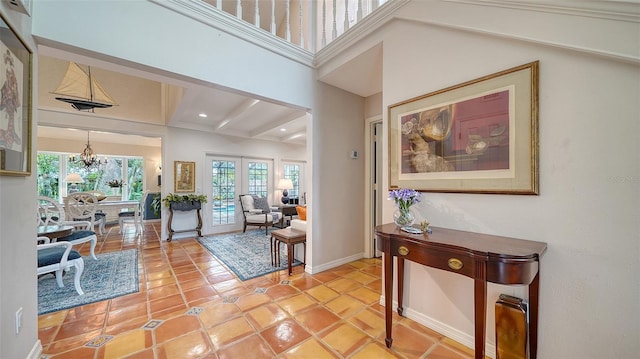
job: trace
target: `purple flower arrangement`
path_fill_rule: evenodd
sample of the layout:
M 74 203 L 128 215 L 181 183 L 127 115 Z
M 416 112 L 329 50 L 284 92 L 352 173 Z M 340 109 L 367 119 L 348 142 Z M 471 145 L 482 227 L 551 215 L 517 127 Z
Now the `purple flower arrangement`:
M 420 200 L 421 193 L 413 189 L 398 189 L 389 191 L 389 199 L 393 199 L 401 212 L 408 212 L 410 207 L 414 204 L 418 203 Z

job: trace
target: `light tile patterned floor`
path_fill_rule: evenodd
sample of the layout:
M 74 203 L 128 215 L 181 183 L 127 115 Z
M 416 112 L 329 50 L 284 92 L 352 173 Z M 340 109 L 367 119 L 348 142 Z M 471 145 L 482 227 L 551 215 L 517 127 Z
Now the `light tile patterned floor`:
M 218 358 L 367 358 L 472 358 L 471 350 L 407 318 L 394 317 L 394 344 L 390 350 L 384 346 L 384 308 L 378 304 L 381 288 L 381 261 L 377 259 L 363 259 L 314 275 L 305 274 L 301 267 L 295 267 L 292 277 L 284 271 L 242 282 L 193 238 L 166 242 L 159 239 L 159 223 L 146 224 L 144 235 L 136 237 L 132 228 L 127 227 L 124 235 L 119 235 L 117 225 L 108 228 L 107 235 L 99 236 L 98 253 L 134 248 L 139 248 L 139 292 L 101 302 L 39 316 L 39 335 L 43 348 L 43 358 L 53 359 L 74 358 L 100 359 L 105 358 Z M 80 248 L 83 255 L 88 254 L 88 245 Z

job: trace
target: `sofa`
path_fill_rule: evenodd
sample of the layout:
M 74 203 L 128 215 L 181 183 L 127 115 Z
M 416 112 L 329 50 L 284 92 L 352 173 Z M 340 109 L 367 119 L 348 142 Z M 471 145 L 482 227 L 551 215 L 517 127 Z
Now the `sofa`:
M 306 232 L 307 224 L 306 220 L 302 220 L 297 218 L 296 219 L 292 219 L 290 222 L 290 227 L 293 229 Z
M 290 227 L 293 229 L 301 231 L 306 232 L 307 227 L 306 214 L 306 206 L 296 206 L 296 210 L 298 216 L 290 221 Z

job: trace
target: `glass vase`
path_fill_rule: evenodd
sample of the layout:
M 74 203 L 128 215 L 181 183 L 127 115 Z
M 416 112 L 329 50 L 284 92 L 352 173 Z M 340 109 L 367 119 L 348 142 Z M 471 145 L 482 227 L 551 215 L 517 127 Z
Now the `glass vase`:
M 393 216 L 394 222 L 397 226 L 401 227 L 410 226 L 415 222 L 415 217 L 412 212 L 410 208 L 405 210 L 398 208 L 394 212 Z

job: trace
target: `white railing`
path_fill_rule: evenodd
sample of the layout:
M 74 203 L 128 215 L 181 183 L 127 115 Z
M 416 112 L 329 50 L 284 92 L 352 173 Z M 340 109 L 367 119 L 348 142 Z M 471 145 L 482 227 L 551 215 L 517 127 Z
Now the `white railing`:
M 291 43 L 311 52 L 316 52 L 323 48 L 377 9 L 381 5 L 389 0 L 201 0 L 244 21 L 260 28 Z

